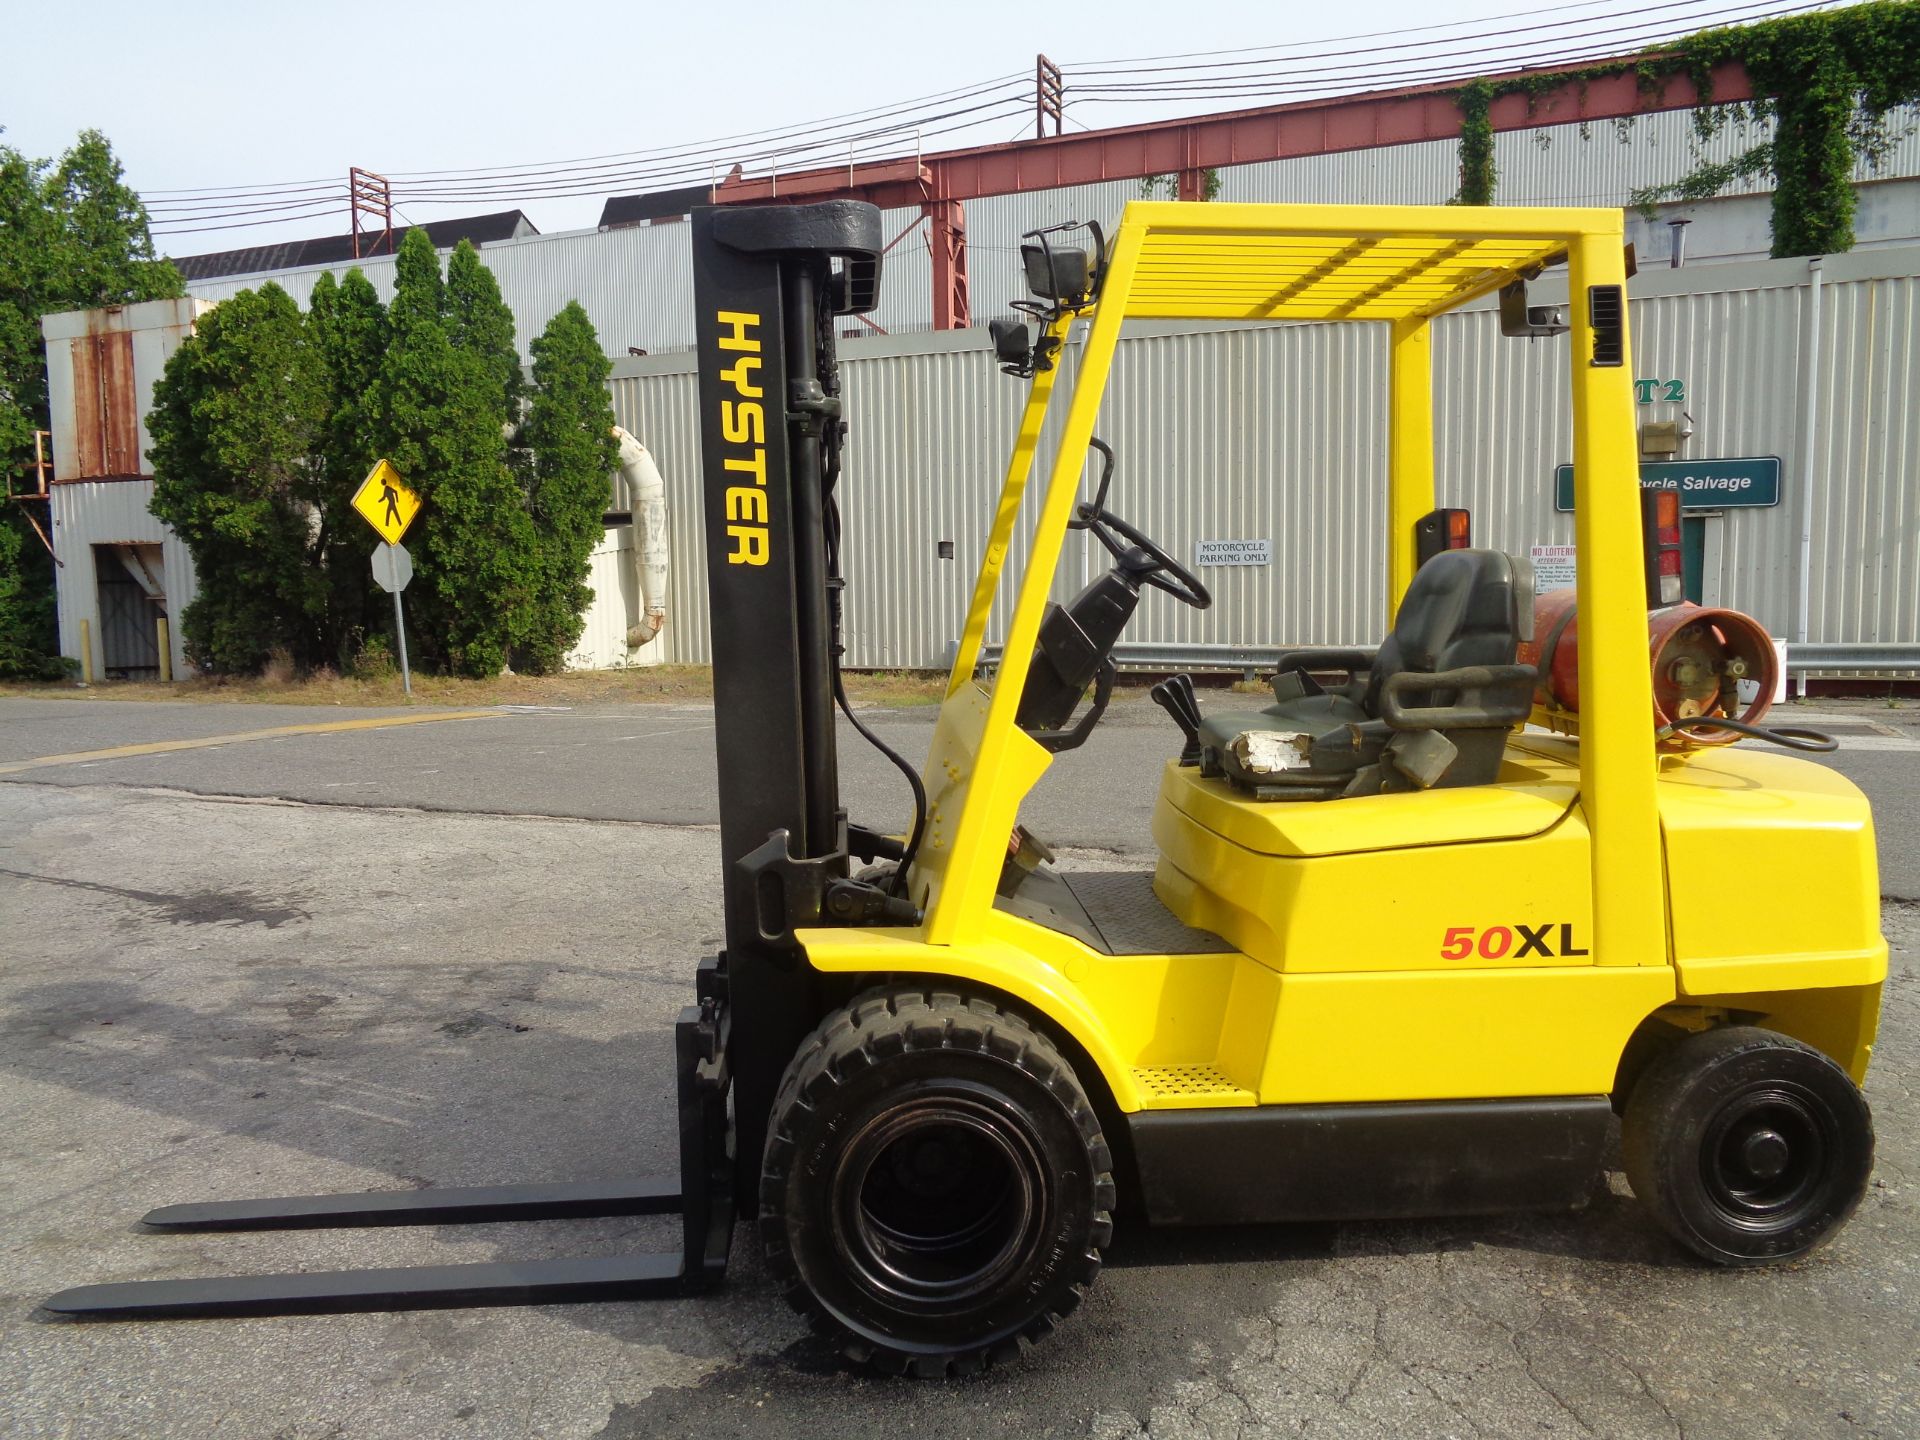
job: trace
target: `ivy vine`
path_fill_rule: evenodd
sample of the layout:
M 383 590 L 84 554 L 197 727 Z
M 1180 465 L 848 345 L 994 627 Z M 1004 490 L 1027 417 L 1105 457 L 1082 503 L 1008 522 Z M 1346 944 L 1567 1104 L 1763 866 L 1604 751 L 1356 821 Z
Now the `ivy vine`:
M 1493 203 L 1497 177 L 1490 109 L 1496 94 L 1496 86 L 1488 80 L 1475 80 L 1456 92 L 1454 98 L 1461 115 L 1460 148 L 1460 183 L 1458 193 L 1450 203 L 1460 205 L 1489 205 Z
M 1163 192 L 1166 199 L 1179 199 L 1179 178 L 1176 172 L 1162 175 L 1149 175 L 1142 177 L 1139 187 L 1140 198 L 1150 200 Z M 1221 183 L 1218 168 L 1209 167 L 1202 172 L 1201 200 L 1212 201 L 1217 199 L 1221 189 Z
M 1696 141 L 1707 140 L 1731 123 L 1752 134 L 1771 121 L 1773 132 L 1726 161 L 1700 162 L 1679 181 L 1634 192 L 1630 203 L 1646 208 L 1662 200 L 1710 199 L 1740 180 L 1772 174 L 1772 253 L 1777 257 L 1844 252 L 1853 246 L 1854 167 L 1863 160 L 1877 166 L 1896 139 L 1890 118 L 1895 108 L 1920 101 L 1920 0 L 1868 0 L 1849 7 L 1700 32 L 1642 57 L 1577 71 L 1475 80 L 1453 92 L 1462 122 L 1459 204 L 1491 204 L 1497 180 L 1489 109 L 1498 97 L 1519 93 L 1533 99 L 1553 89 L 1631 70 L 1650 96 L 1676 74 L 1691 78 L 1703 103 L 1693 114 Z M 1712 70 L 1730 60 L 1744 65 L 1755 98 L 1729 106 L 1712 104 Z M 1615 128 L 1621 143 L 1629 143 L 1631 119 Z

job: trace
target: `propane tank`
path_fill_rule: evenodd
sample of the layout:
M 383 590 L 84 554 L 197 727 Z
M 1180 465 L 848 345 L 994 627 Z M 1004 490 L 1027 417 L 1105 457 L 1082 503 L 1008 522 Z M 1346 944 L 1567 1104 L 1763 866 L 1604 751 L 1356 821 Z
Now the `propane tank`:
M 1767 631 L 1755 620 L 1739 612 L 1682 602 L 1648 612 L 1649 652 L 1653 684 L 1653 720 L 1656 733 L 1678 720 L 1720 716 L 1753 725 L 1769 710 L 1777 681 L 1777 656 Z M 1540 668 L 1533 703 L 1561 728 L 1575 729 L 1568 721 L 1579 711 L 1577 627 L 1574 589 L 1564 588 L 1539 596 L 1535 602 L 1534 641 L 1520 647 L 1520 661 Z M 1661 750 L 1676 751 L 1731 743 L 1741 737 L 1734 731 L 1704 727 L 1671 733 L 1658 741 Z M 1743 682 L 1756 687 L 1751 699 L 1743 704 L 1739 693 Z

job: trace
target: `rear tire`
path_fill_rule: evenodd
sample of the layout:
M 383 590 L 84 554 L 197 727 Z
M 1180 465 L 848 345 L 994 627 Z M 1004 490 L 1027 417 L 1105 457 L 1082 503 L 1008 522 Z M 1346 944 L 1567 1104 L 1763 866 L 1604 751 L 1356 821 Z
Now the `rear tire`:
M 760 1229 L 770 1268 L 796 1309 L 847 1356 L 888 1373 L 930 1377 L 975 1372 L 1049 1333 L 1082 1299 L 1098 1273 L 1114 1200 L 1111 1157 L 1085 1090 L 1051 1041 L 1018 1016 L 984 999 L 912 989 L 872 993 L 828 1017 L 791 1062 L 773 1107 L 762 1173 Z
M 1650 1065 L 1632 1089 L 1623 1122 L 1622 1151 L 1631 1189 L 1665 1230 L 1694 1253 L 1719 1265 L 1744 1266 L 1783 1262 L 1801 1256 L 1831 1237 L 1859 1205 L 1872 1168 L 1874 1141 L 1870 1110 L 1851 1078 L 1823 1053 L 1786 1036 L 1753 1027 L 1731 1026 L 1687 1037 Z

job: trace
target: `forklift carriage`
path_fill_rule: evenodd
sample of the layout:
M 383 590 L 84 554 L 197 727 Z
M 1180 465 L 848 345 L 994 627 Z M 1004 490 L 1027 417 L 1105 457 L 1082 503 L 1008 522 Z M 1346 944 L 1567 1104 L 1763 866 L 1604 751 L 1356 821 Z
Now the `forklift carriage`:
M 1858 790 L 1830 769 L 1719 743 L 1749 735 L 1819 749 L 1803 732 L 1764 732 L 1736 704 L 1735 626 L 1675 611 L 1637 484 L 1621 214 L 1617 210 L 1131 202 L 1110 241 L 1092 226 L 1037 231 L 1023 251 L 1034 327 L 995 322 L 1001 367 L 1032 382 L 925 766 L 900 765 L 916 805 L 905 837 L 850 823 L 839 796 L 834 709 L 873 743 L 840 684 L 842 407 L 833 322 L 875 306 L 882 245 L 876 209 L 838 203 L 696 211 L 693 230 L 726 937 L 678 1026 L 680 1179 L 171 1206 L 146 1217 L 158 1229 L 408 1223 L 679 1210 L 685 1221 L 681 1254 L 83 1287 L 45 1302 L 55 1312 L 101 1318 L 549 1301 L 678 1293 L 722 1278 L 737 1206 L 756 1226 L 786 1296 L 852 1359 L 923 1376 L 976 1370 L 1050 1331 L 1093 1284 L 1117 1209 L 1166 1225 L 1378 1218 L 1580 1207 L 1592 1193 L 1615 1112 L 1635 1196 L 1677 1241 L 1722 1265 L 1788 1260 L 1831 1236 L 1858 1203 L 1872 1165 L 1872 1123 L 1861 1094 L 1886 970 L 1870 812 Z M 1202 580 L 1117 514 L 1116 455 L 1092 431 L 1127 320 L 1377 322 L 1389 327 L 1388 635 L 1377 650 L 1292 652 L 1278 666 L 1271 707 L 1206 713 L 1183 676 L 1154 689 L 1181 732 L 1160 777 L 1152 871 L 1074 874 L 1018 823 L 1021 803 L 1053 760 L 1089 736 L 1114 688 L 1113 647 L 1145 590 L 1206 610 Z M 1499 291 L 1503 332 L 1570 344 L 1578 589 L 1536 615 L 1526 562 L 1471 545 L 1465 512 L 1435 510 L 1431 325 L 1436 317 Z M 1114 564 L 1065 605 L 1049 599 L 1072 530 L 1097 539 Z M 1525 303 L 1527 281 L 1564 262 L 1571 314 Z M 1006 636 L 997 673 L 977 679 L 990 621 Z M 1070 386 L 1059 359 L 1078 321 L 1089 321 Z M 1095 498 L 1078 499 L 1089 453 L 1103 457 Z M 1052 461 L 1029 498 L 1045 435 Z

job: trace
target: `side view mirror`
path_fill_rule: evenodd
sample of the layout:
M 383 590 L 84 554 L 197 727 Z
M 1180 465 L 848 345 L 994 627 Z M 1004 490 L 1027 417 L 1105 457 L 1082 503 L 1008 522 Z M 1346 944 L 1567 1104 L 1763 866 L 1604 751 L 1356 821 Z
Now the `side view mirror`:
M 1033 372 L 1033 349 L 1030 329 L 1023 321 L 996 319 L 989 322 L 989 329 L 996 357 L 1003 372 L 1020 377 L 1030 376 Z

